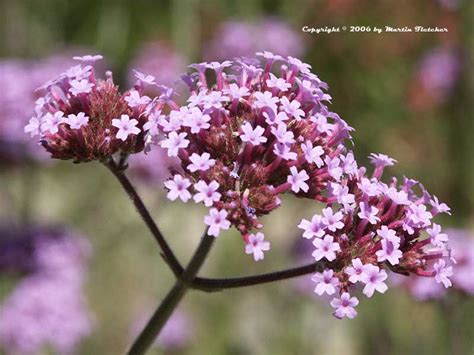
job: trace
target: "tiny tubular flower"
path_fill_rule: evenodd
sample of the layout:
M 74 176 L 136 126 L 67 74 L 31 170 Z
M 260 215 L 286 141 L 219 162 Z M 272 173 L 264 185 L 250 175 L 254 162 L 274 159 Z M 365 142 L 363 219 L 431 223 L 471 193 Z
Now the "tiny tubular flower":
M 316 247 L 312 255 L 316 261 L 322 260 L 321 259 L 325 258 L 329 261 L 332 261 L 336 259 L 336 252 L 341 251 L 340 245 L 336 242 L 334 242 L 334 237 L 330 235 L 327 235 L 323 238 L 317 238 L 313 240 L 313 245 Z
M 77 115 L 73 114 L 69 114 L 65 121 L 70 127 L 72 129 L 79 129 L 83 126 L 87 125 L 89 121 L 89 117 L 86 116 L 84 112 L 79 112 Z
M 245 250 L 246 254 L 253 254 L 254 260 L 257 261 L 264 259 L 264 251 L 270 250 L 270 243 L 264 240 L 264 233 L 259 232 L 255 234 L 250 234 L 248 237 L 248 241 L 245 246 Z
M 335 310 L 333 314 L 336 318 L 341 319 L 345 317 L 352 319 L 357 316 L 357 312 L 354 308 L 360 303 L 356 297 L 351 297 L 349 293 L 345 292 L 338 298 L 334 298 L 330 303 Z
M 206 207 L 211 207 L 215 202 L 220 200 L 221 195 L 218 191 L 219 185 L 216 181 L 211 181 L 208 185 L 205 181 L 199 180 L 194 186 L 195 190 L 199 192 L 193 196 L 195 203 L 204 202 Z
M 204 219 L 204 223 L 209 226 L 208 234 L 211 236 L 218 237 L 220 233 L 220 230 L 228 230 L 230 227 L 230 221 L 226 219 L 228 215 L 227 211 L 223 210 L 219 210 L 215 208 L 211 208 L 208 215 Z
M 191 198 L 191 193 L 187 190 L 191 186 L 191 182 L 186 178 L 183 178 L 181 175 L 177 174 L 172 179 L 164 182 L 165 187 L 169 190 L 167 197 L 169 200 L 173 201 L 179 198 L 181 201 L 186 202 Z
M 135 119 L 131 119 L 128 115 L 124 114 L 118 119 L 113 119 L 111 125 L 119 129 L 116 134 L 116 138 L 120 139 L 123 141 L 127 140 L 129 135 L 137 135 L 142 131 L 137 127 L 136 127 L 139 122 Z

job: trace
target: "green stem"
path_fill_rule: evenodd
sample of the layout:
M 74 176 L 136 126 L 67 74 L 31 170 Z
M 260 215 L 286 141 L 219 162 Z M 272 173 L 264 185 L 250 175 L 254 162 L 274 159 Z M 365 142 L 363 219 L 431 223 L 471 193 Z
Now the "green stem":
M 217 279 L 196 277 L 192 283 L 192 288 L 208 292 L 220 291 L 225 289 L 246 287 L 264 284 L 293 278 L 309 274 L 323 270 L 326 264 L 320 261 L 302 266 L 268 273 L 248 276 L 229 278 Z
M 188 290 L 191 286 L 193 281 L 204 262 L 211 248 L 215 238 L 208 235 L 206 230 L 203 237 L 192 258 L 188 265 L 154 313 L 148 323 L 133 344 L 128 353 L 130 355 L 141 355 L 145 353 L 153 343 L 176 308 Z

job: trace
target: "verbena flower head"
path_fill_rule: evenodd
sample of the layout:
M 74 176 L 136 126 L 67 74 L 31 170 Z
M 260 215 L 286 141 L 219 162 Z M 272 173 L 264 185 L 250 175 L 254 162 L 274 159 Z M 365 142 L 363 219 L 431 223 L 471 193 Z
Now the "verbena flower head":
M 280 194 L 287 193 L 303 198 L 324 200 L 323 193 L 329 182 L 337 183 L 346 174 L 356 174 L 356 167 L 352 153 L 346 151 L 342 144 L 350 135 L 351 128 L 336 114 L 330 111 L 327 104 L 331 97 L 323 91 L 328 87 L 315 74 L 310 73 L 310 66 L 292 57 L 284 58 L 265 51 L 258 56 L 263 60 L 250 63 L 241 60 L 193 64 L 193 71 L 184 78 L 191 92 L 186 105 L 172 110 L 157 120 L 158 129 L 152 140 L 159 141 L 159 145 L 167 150 L 169 156 L 179 158 L 182 170 L 174 175 L 167 185 L 170 199 L 190 200 L 187 195 L 188 190 L 194 196 L 193 200 L 210 208 L 210 214 L 204 219 L 212 235 L 218 236 L 221 230 L 226 230 L 232 225 L 242 233 L 248 254 L 253 254 L 256 260 L 263 260 L 263 251 L 270 249 L 268 243 L 263 241 L 263 233 L 253 233 L 264 226 L 258 218 L 269 213 L 281 204 Z M 154 118 L 162 114 L 159 108 L 152 109 Z M 182 183 L 176 184 L 177 177 L 186 183 L 185 192 Z
M 386 156 L 372 154 L 371 159 L 375 167 L 373 174 L 368 177 L 365 168 L 361 168 L 354 174 L 345 176 L 337 182 L 330 182 L 326 198 L 327 207 L 319 214 L 312 216 L 310 220 L 302 220 L 299 226 L 304 232 L 302 237 L 313 240 L 314 248 L 313 256 L 316 261 L 322 261 L 324 271 L 315 275 L 315 292 L 333 294 L 336 289 L 341 296 L 330 303 L 335 309 L 334 315 L 339 318 L 355 316 L 354 310 L 340 307 L 355 307 L 358 302 L 356 298 L 350 298 L 350 293 L 358 283 L 363 286 L 362 292 L 368 297 L 372 297 L 376 292 L 383 293 L 387 290 L 387 270 L 404 275 L 415 275 L 433 278 L 435 282 L 446 287 L 451 286 L 451 277 L 453 273 L 447 236 L 433 220 L 440 213 L 449 213 L 449 207 L 427 192 L 417 181 L 405 178 L 400 186 L 394 177 L 388 185 L 381 180 L 384 167 L 393 165 L 394 161 Z
M 72 159 L 75 163 L 96 160 L 103 160 L 118 152 L 126 154 L 136 153 L 143 150 L 145 143 L 144 137 L 147 129 L 144 125 L 147 121 L 148 117 L 146 109 L 151 99 L 142 93 L 147 83 L 144 77 L 131 89 L 122 94 L 113 81 L 111 72 L 106 72 L 106 79 L 100 79 L 95 75 L 94 62 L 103 58 L 95 54 L 95 56 L 73 57 L 80 62 L 41 87 L 45 94 L 37 100 L 34 115 L 23 129 L 33 137 L 38 137 L 41 144 L 54 158 L 66 160 Z M 159 106 L 164 103 L 154 103 Z

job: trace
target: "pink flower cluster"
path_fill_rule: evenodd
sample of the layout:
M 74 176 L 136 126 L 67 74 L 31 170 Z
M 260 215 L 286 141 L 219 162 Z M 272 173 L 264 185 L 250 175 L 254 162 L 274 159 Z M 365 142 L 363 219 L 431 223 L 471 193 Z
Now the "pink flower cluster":
M 202 203 L 210 209 L 204 221 L 209 227 L 209 234 L 217 237 L 221 230 L 228 230 L 232 224 L 242 233 L 246 244 L 246 252 L 253 255 L 255 260 L 263 260 L 263 252 L 270 248 L 262 233 L 252 233 L 263 227 L 258 217 L 269 213 L 280 205 L 280 194 L 290 193 L 303 198 L 324 200 L 323 193 L 328 181 L 338 181 L 344 172 L 353 173 L 355 164 L 352 153 L 347 153 L 341 143 L 350 136 L 351 129 L 337 114 L 330 112 L 326 104 L 331 98 L 324 91 L 326 84 L 309 71 L 310 66 L 292 57 L 285 59 L 267 52 L 258 54 L 264 59 L 263 68 L 258 62 L 250 63 L 240 60 L 234 61 L 203 63 L 190 66 L 195 70 L 184 78 L 191 90 L 187 105 L 172 110 L 165 116 L 159 108 L 151 110 L 150 121 L 156 122 L 158 128 L 151 139 L 159 141 L 159 145 L 167 150 L 169 157 L 179 157 L 182 170 L 165 183 L 169 199 Z M 271 72 L 273 62 L 280 62 L 278 75 Z M 207 81 L 211 74 L 215 83 Z
M 405 178 L 401 186 L 393 178 L 388 185 L 380 179 L 385 167 L 394 165 L 395 160 L 381 154 L 372 154 L 370 158 L 375 167 L 373 174 L 368 176 L 365 168 L 359 168 L 352 152 L 343 145 L 353 129 L 327 106 L 330 96 L 324 91 L 328 86 L 310 71 L 310 66 L 293 57 L 283 58 L 268 52 L 261 52 L 262 62 L 241 60 L 193 64 L 191 73 L 183 77 L 191 92 L 186 106 L 174 109 L 166 115 L 152 108 L 151 118 L 158 126 L 154 140 L 172 156 L 180 158 L 182 170 L 165 183 L 169 199 L 202 203 L 210 210 L 204 221 L 215 238 L 233 225 L 242 233 L 246 252 L 259 261 L 270 247 L 262 232 L 255 232 L 263 227 L 258 217 L 269 213 L 280 205 L 280 194 L 288 193 L 326 203 L 322 213 L 301 221 L 298 227 L 304 230 L 303 237 L 314 240 L 313 259 L 324 266 L 324 271 L 313 276 L 316 294 L 340 295 L 331 302 L 336 317 L 355 317 L 358 300 L 349 294 L 356 284 L 363 283 L 363 293 L 369 298 L 376 292 L 384 293 L 387 289 L 387 268 L 398 273 L 433 277 L 447 288 L 451 285 L 452 268 L 448 257 L 447 238 L 432 220 L 439 213 L 449 213 L 449 208 L 427 193 L 416 181 Z M 421 192 L 419 197 L 415 191 L 417 184 Z
M 361 168 L 343 177 L 339 182 L 329 182 L 326 198 L 327 207 L 323 209 L 321 214 L 316 214 L 309 220 L 303 219 L 299 226 L 304 232 L 302 237 L 313 240 L 314 249 L 313 256 L 315 260 L 324 262 L 324 271 L 314 275 L 313 280 L 316 284 L 315 293 L 333 295 L 337 293 L 341 294 L 341 299 L 336 298 L 331 304 L 335 309 L 334 315 L 339 318 L 343 316 L 353 318 L 357 313 L 354 307 L 359 303 L 355 297 L 349 298 L 349 291 L 359 284 L 363 285 L 362 293 L 371 298 L 375 292 L 384 293 L 388 288 L 386 281 L 388 277 L 386 269 L 405 275 L 413 274 L 425 277 L 433 277 L 437 283 L 450 288 L 453 269 L 450 265 L 450 252 L 447 234 L 443 233 L 440 226 L 432 221 L 435 216 L 441 213 L 449 213 L 449 207 L 427 192 L 417 181 L 405 178 L 401 185 L 397 185 L 397 181 L 394 177 L 389 184 L 382 182 L 381 177 L 384 167 L 394 165 L 394 160 L 382 155 L 372 154 L 371 159 L 376 168 L 371 176 L 367 176 L 365 168 Z M 417 194 L 415 187 L 419 187 L 421 194 Z
M 53 158 L 62 159 L 71 159 L 77 162 L 85 162 L 93 160 L 103 160 L 118 152 L 125 154 L 136 153 L 143 150 L 145 143 L 145 134 L 149 127 L 145 126 L 147 119 L 146 109 L 151 100 L 147 95 L 141 95 L 146 85 L 156 85 L 154 77 L 137 72 L 136 76 L 138 80 L 134 88 L 122 94 L 118 91 L 118 87 L 114 84 L 111 72 L 106 72 L 106 80 L 97 79 L 93 65 L 95 61 L 102 59 L 101 55 L 88 55 L 83 57 L 73 57 L 81 63 L 72 67 L 55 79 L 44 84 L 41 89 L 46 93 L 36 101 L 35 113 L 25 128 L 25 132 L 40 137 L 40 142 Z
M 370 158 L 375 167 L 371 177 L 355 160 L 354 155 L 345 145 L 353 129 L 327 106 L 332 98 L 326 92 L 328 86 L 310 71 L 311 66 L 291 56 L 285 58 L 265 51 L 256 54 L 261 59 L 238 59 L 231 61 L 192 64 L 189 73 L 182 76 L 190 91 L 185 105 L 180 107 L 173 101 L 174 91 L 160 86 L 163 94 L 153 99 L 143 95 L 144 85 L 157 85 L 154 77 L 136 72 L 138 81 L 133 90 L 120 95 L 109 74 L 106 81 L 96 80 L 91 63 L 97 56 L 79 57 L 86 65 L 78 65 L 46 85 L 47 93 L 38 105 L 37 113 L 25 130 L 34 134 L 40 134 L 43 145 L 57 158 L 84 161 L 103 159 L 119 151 L 126 154 L 138 152 L 152 144 L 157 144 L 179 163 L 165 183 L 168 199 L 204 204 L 209 210 L 204 219 L 209 235 L 216 237 L 233 226 L 242 234 L 246 253 L 252 255 L 255 261 L 264 259 L 264 252 L 270 250 L 270 243 L 265 239 L 260 218 L 280 206 L 282 194 L 286 193 L 324 203 L 322 212 L 300 222 L 304 238 L 312 240 L 314 247 L 313 258 L 322 268 L 313 276 L 316 294 L 336 295 L 331 302 L 336 317 L 355 318 L 358 301 L 350 292 L 360 283 L 366 296 L 371 297 L 376 292 L 384 293 L 387 289 L 387 269 L 400 274 L 432 277 L 445 287 L 451 286 L 452 268 L 449 257 L 448 238 L 432 220 L 437 214 L 449 212 L 449 207 L 427 192 L 417 181 L 405 178 L 400 186 L 394 177 L 389 183 L 382 182 L 381 177 L 385 167 L 394 165 L 395 160 L 381 154 L 372 154 Z

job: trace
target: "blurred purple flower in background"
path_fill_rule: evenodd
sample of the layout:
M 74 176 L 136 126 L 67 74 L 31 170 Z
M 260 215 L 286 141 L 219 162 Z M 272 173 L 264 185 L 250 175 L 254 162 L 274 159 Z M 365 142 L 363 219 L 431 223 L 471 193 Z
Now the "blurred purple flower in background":
M 155 77 L 157 83 L 168 86 L 173 86 L 179 79 L 180 75 L 186 68 L 186 60 L 170 46 L 161 42 L 150 42 L 152 43 L 145 44 L 139 51 L 135 58 L 133 58 L 129 67 L 128 81 L 131 86 L 136 82 L 136 74 L 133 70 L 149 74 Z M 157 95 L 159 92 L 158 87 L 155 92 L 151 91 L 153 87 L 149 86 L 146 93 L 150 95 Z
M 301 56 L 304 51 L 304 46 L 301 38 L 298 33 L 286 23 L 276 18 L 267 18 L 255 23 L 236 21 L 230 21 L 223 23 L 217 33 L 208 44 L 204 50 L 203 57 L 208 60 L 220 60 L 244 56 L 253 56 L 255 52 L 264 50 L 282 55 Z
M 425 54 L 421 60 L 417 75 L 421 85 L 424 88 L 435 103 L 442 103 L 448 98 L 449 98 L 460 76 L 461 70 L 461 58 L 459 54 L 454 48 L 448 47 L 438 47 Z
M 92 249 L 85 238 L 73 232 L 62 229 L 52 229 L 36 228 L 26 231 L 17 232 L 13 237 L 2 233 L 0 263 L 3 270 L 26 272 L 26 276 L 20 280 L 12 292 L 4 301 L 0 308 L 0 347 L 10 354 L 39 354 L 47 345 L 61 354 L 73 354 L 81 340 L 91 332 L 93 321 L 83 290 L 83 286 L 86 276 L 86 264 Z M 4 253 L 17 256 L 13 259 Z
M 13 58 L 4 59 L 0 60 L 0 85 L 2 88 L 2 95 L 0 95 L 0 164 L 7 162 L 13 163 L 26 158 L 43 159 L 48 156 L 40 149 L 36 148 L 37 143 L 32 141 L 24 132 L 24 127 L 31 116 L 31 107 L 34 107 L 36 99 L 40 96 L 35 90 L 45 82 L 73 64 L 70 54 L 60 54 L 41 59 L 32 60 Z
M 179 160 L 174 157 L 168 157 L 166 151 L 162 149 L 152 148 L 149 152 L 145 153 L 143 152 L 130 156 L 128 161 L 130 174 L 131 173 L 145 183 L 154 184 L 162 184 L 170 175 L 170 171 L 179 168 Z

